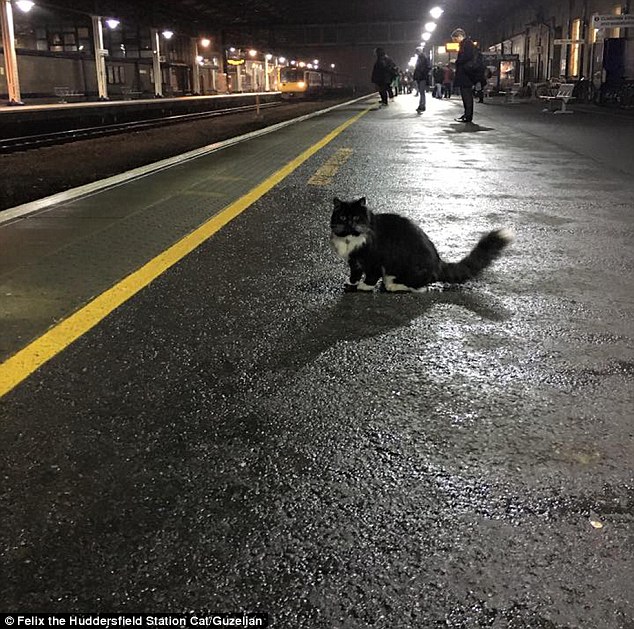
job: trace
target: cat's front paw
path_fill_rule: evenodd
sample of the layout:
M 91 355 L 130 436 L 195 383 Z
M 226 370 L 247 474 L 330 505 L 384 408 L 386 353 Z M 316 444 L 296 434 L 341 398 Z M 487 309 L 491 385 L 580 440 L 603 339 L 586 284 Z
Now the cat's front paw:
M 365 282 L 361 281 L 357 286 L 357 290 L 359 291 L 366 292 L 370 292 L 374 291 L 375 286 L 373 285 L 366 284 Z

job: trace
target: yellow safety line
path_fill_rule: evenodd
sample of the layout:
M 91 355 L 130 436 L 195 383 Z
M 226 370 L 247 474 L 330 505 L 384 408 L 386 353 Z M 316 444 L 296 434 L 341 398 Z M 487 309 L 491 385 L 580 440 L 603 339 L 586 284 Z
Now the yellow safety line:
M 325 186 L 331 183 L 341 166 L 351 157 L 353 150 L 349 148 L 341 148 L 336 151 L 311 177 L 308 181 L 308 185 L 321 186 Z
M 74 313 L 54 326 L 27 346 L 0 364 L 0 397 L 4 396 L 36 370 L 96 325 L 109 314 L 216 233 L 294 171 L 302 164 L 359 119 L 372 108 L 367 108 L 342 124 L 246 194 L 228 206 L 192 232 Z

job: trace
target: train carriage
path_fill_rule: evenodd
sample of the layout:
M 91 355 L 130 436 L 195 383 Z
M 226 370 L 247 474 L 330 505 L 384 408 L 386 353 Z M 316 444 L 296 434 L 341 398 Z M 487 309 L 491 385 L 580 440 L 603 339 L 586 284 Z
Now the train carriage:
M 283 98 L 288 99 L 314 98 L 338 92 L 342 87 L 341 82 L 336 74 L 329 70 L 289 67 L 285 67 L 280 70 L 280 76 L 279 89 Z

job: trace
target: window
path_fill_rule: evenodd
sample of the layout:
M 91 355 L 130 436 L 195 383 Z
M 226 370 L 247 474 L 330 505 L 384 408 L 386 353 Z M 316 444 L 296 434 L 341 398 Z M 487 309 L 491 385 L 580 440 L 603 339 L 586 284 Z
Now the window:
M 107 76 L 108 84 L 112 85 L 117 84 L 117 85 L 125 83 L 125 70 L 124 66 L 120 65 L 108 65 L 107 68 Z

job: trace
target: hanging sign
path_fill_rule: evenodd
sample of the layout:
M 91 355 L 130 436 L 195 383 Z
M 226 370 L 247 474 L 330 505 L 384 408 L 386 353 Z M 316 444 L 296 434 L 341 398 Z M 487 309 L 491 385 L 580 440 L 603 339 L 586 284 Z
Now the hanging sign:
M 596 29 L 609 28 L 630 28 L 634 27 L 634 14 L 625 14 L 623 15 L 593 15 L 592 20 L 592 27 Z

